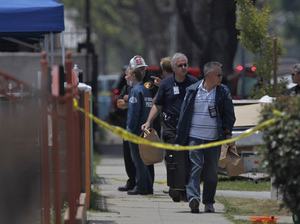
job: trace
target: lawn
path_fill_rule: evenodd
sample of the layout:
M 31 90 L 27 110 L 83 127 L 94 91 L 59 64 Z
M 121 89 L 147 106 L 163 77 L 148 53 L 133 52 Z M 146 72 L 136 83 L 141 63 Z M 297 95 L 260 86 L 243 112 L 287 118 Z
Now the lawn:
M 292 215 L 287 208 L 281 206 L 283 201 L 277 200 L 262 200 L 241 198 L 237 198 L 220 196 L 216 196 L 216 200 L 223 204 L 225 207 L 226 216 L 228 219 L 236 224 L 249 224 L 253 222 L 249 219 L 249 221 L 243 220 L 238 220 L 234 219 L 234 216 L 246 216 L 250 217 L 255 216 L 264 216 L 268 215 L 278 217 L 283 216 L 287 216 L 291 217 Z M 237 178 L 220 175 L 217 190 L 223 190 L 246 191 L 270 191 L 271 185 L 270 180 L 266 180 L 258 181 L 257 183 L 251 180 Z

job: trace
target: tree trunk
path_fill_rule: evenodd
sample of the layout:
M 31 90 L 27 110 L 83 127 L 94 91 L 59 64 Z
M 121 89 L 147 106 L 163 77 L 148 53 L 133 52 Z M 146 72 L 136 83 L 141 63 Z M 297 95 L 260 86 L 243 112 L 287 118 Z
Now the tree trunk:
M 177 6 L 184 28 L 191 41 L 199 48 L 199 60 L 198 64 L 202 69 L 204 64 L 210 61 L 217 61 L 222 63 L 224 75 L 232 74 L 233 70 L 233 62 L 237 47 L 238 42 L 237 37 L 238 32 L 235 27 L 235 12 L 236 4 L 234 0 L 214 0 L 210 1 L 204 0 L 193 1 L 187 0 L 177 0 Z M 194 16 L 198 20 L 193 19 L 194 11 L 198 12 Z

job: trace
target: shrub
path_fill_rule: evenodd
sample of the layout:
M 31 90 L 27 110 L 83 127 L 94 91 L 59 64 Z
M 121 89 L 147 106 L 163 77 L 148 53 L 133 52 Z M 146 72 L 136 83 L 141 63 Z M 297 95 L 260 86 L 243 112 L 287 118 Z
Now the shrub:
M 281 96 L 274 102 L 265 106 L 261 113 L 262 117 L 261 122 L 274 118 L 273 110 L 278 110 L 282 112 L 283 116 L 278 116 L 278 122 L 268 127 L 263 130 L 263 137 L 264 145 L 259 148 L 260 153 L 263 155 L 263 164 L 267 169 L 269 171 L 270 175 L 275 177 L 274 186 L 280 189 L 283 199 L 284 204 L 295 214 L 299 215 L 300 213 L 300 156 L 300 97 L 295 97 Z

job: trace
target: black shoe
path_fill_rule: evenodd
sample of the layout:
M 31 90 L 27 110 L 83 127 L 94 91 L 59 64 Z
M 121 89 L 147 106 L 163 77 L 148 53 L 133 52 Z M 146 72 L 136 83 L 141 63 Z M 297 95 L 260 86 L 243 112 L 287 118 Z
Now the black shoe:
M 153 189 L 152 191 L 148 191 L 147 195 L 148 194 L 149 195 L 153 195 Z
M 190 201 L 189 204 L 190 209 L 191 207 L 191 213 L 199 213 L 199 202 L 197 198 L 193 197 Z
M 181 201 L 186 202 L 188 202 L 187 197 L 186 191 L 185 190 L 180 192 L 181 194 Z
M 118 191 L 121 191 L 122 192 L 131 190 L 135 187 L 131 187 L 127 185 L 123 186 L 118 187 Z
M 179 191 L 173 188 L 170 188 L 169 191 L 169 196 L 171 197 L 174 202 L 180 202 L 181 200 L 181 195 Z
M 131 190 L 128 190 L 127 194 L 130 195 L 147 195 L 147 193 L 141 192 L 135 189 Z

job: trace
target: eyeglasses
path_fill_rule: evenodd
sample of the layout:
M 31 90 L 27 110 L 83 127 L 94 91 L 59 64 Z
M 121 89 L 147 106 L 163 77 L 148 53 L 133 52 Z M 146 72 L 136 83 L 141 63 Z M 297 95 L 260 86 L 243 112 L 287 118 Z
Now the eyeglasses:
M 185 67 L 187 67 L 189 65 L 186 63 L 182 64 L 177 65 L 178 68 Z
M 219 77 L 223 77 L 223 74 L 218 74 L 215 76 Z

